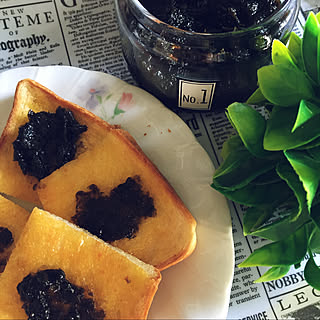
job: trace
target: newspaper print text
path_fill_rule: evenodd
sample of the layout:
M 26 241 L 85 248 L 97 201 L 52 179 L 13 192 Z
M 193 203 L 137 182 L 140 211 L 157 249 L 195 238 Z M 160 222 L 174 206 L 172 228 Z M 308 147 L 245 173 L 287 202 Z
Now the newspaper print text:
M 47 35 L 37 35 L 33 34 L 29 37 L 19 39 L 3 41 L 0 42 L 0 51 L 4 51 L 13 52 L 17 49 L 23 48 L 26 49 L 30 49 L 36 46 L 43 45 L 45 42 L 50 40 L 45 36 Z

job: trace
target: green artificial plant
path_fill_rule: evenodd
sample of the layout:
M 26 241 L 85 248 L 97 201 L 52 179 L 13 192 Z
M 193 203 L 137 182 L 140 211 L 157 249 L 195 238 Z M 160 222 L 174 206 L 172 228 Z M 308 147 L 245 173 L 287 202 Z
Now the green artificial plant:
M 258 69 L 258 88 L 245 103 L 233 103 L 226 109 L 226 115 L 237 132 L 224 143 L 222 151 L 223 162 L 214 174 L 212 186 L 231 200 L 247 207 L 243 220 L 244 235 L 253 235 L 271 240 L 268 244 L 254 251 L 239 267 L 264 266 L 271 267 L 257 282 L 274 280 L 283 277 L 289 270 L 292 265 L 298 268 L 307 255 L 309 256 L 304 272 L 306 281 L 313 287 L 320 290 L 320 269 L 314 259 L 314 255 L 320 252 L 320 75 L 320 14 L 310 13 L 306 22 L 302 39 L 292 32 L 287 45 L 275 39 L 272 46 L 272 64 Z M 257 104 L 261 107 L 257 112 Z

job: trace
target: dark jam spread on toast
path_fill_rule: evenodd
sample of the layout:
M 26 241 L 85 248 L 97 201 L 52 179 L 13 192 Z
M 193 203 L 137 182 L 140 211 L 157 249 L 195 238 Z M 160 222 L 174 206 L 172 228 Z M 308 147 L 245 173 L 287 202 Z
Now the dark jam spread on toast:
M 19 133 L 17 139 L 13 142 L 14 152 L 14 161 L 18 161 L 21 169 L 24 174 L 34 176 L 40 180 L 49 175 L 54 171 L 75 158 L 77 147 L 77 143 L 81 133 L 87 130 L 87 126 L 79 124 L 70 110 L 60 107 L 58 107 L 55 113 L 51 113 L 43 111 L 36 113 L 30 110 L 28 114 L 28 122 L 19 128 Z
M 23 303 L 23 308 L 28 316 L 28 319 L 37 320 L 49 319 L 56 320 L 69 320 L 80 319 L 93 320 L 104 319 L 105 315 L 104 311 L 97 309 L 91 296 L 90 292 L 86 292 L 83 288 L 77 286 L 69 282 L 66 278 L 64 271 L 60 269 L 46 269 L 35 273 L 31 273 L 24 278 L 17 286 L 17 290 Z
M 14 241 L 11 231 L 9 229 L 0 226 L 0 273 L 3 272 L 4 269 L 6 265 L 8 256 L 7 252 L 6 252 L 8 248 L 12 245 Z
M 125 238 L 133 238 L 138 230 L 141 220 L 148 217 L 153 217 L 156 213 L 154 206 L 153 199 L 146 193 L 142 190 L 139 177 L 135 176 L 134 178 L 129 177 L 126 181 L 112 190 L 108 196 L 103 194 L 96 185 L 89 186 L 90 191 L 86 192 L 82 191 L 77 192 L 76 197 L 76 215 L 72 217 L 72 221 L 77 225 L 87 230 L 98 237 L 107 242 L 118 240 Z

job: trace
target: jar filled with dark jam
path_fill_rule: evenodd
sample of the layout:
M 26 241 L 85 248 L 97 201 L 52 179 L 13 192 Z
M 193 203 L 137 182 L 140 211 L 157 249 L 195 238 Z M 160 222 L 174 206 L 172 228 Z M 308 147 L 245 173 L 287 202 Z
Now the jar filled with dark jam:
M 160 2 L 152 0 L 116 0 L 116 10 L 119 23 L 124 55 L 133 76 L 142 87 L 158 98 L 168 107 L 176 111 L 180 108 L 192 110 L 221 110 L 234 101 L 245 101 L 257 87 L 257 69 L 271 62 L 271 48 L 273 39 L 281 39 L 285 41 L 296 21 L 301 0 L 164 0 Z

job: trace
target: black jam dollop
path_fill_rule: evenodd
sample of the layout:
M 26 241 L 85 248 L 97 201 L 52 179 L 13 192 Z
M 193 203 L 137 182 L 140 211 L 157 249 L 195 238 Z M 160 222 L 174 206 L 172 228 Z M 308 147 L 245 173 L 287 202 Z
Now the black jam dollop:
M 94 301 L 89 297 L 90 293 L 85 294 L 84 289 L 71 283 L 66 279 L 64 271 L 60 269 L 48 269 L 29 274 L 17 285 L 17 290 L 23 303 L 23 308 L 28 316 L 28 320 L 43 320 L 47 319 L 58 320 L 69 320 L 82 319 L 91 320 L 104 319 L 105 315 L 104 311 L 95 308 Z
M 29 121 L 24 125 L 19 128 L 19 133 L 17 139 L 13 142 L 14 152 L 14 161 L 18 161 L 22 171 L 26 175 L 34 176 L 40 180 L 52 173 L 54 171 L 75 158 L 77 147 L 77 142 L 80 134 L 87 130 L 87 126 L 79 124 L 75 119 L 71 111 L 62 107 L 58 107 L 55 113 L 43 112 L 35 113 L 30 109 L 28 116 Z
M 0 227 L 0 253 L 4 252 L 4 250 L 11 246 L 11 244 L 14 242 L 12 234 L 10 230 L 4 227 Z
M 247 28 L 260 23 L 280 7 L 280 0 L 167 0 L 159 6 L 155 0 L 141 0 L 141 2 L 146 9 L 159 19 L 175 27 L 189 31 L 204 33 L 215 33 L 233 31 Z
M 11 246 L 14 241 L 12 234 L 10 230 L 4 227 L 0 227 L 0 273 L 2 273 L 7 263 L 8 256 L 8 252 L 6 252 L 6 248 L 7 249 Z
M 105 196 L 96 185 L 89 186 L 90 192 L 79 191 L 76 195 L 76 215 L 72 217 L 72 221 L 79 226 L 87 230 L 93 234 L 107 242 L 109 242 L 125 238 L 133 238 L 138 230 L 140 222 L 143 218 L 152 217 L 156 214 L 152 198 L 146 193 L 142 191 L 139 177 L 128 177 L 126 182 L 113 189 L 109 196 Z

